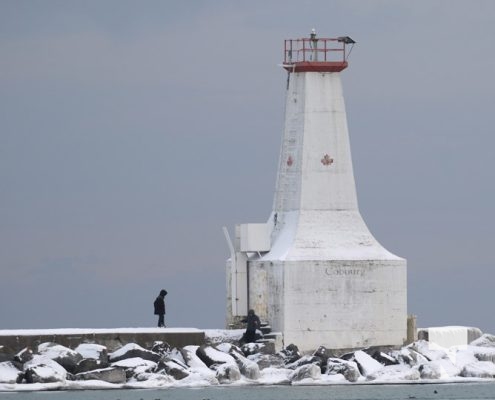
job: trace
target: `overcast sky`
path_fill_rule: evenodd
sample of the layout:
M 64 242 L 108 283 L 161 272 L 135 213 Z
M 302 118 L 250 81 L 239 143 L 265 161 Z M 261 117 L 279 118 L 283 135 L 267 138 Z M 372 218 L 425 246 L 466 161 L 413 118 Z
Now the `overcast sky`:
M 418 316 L 418 326 L 470 325 L 495 334 L 493 283 L 495 279 L 494 169 L 495 127 L 495 1 L 180 1 L 42 1 L 0 0 L 0 328 L 115 327 L 155 326 L 152 303 L 161 288 L 167 289 L 167 325 L 223 329 L 225 318 L 225 260 L 230 256 L 221 228 L 243 222 L 265 222 L 271 211 L 283 124 L 286 73 L 280 67 L 284 39 L 307 36 L 313 27 L 321 37 L 348 35 L 358 42 L 350 57 L 350 66 L 342 75 L 360 210 L 372 233 L 389 251 L 408 259 L 408 310 Z

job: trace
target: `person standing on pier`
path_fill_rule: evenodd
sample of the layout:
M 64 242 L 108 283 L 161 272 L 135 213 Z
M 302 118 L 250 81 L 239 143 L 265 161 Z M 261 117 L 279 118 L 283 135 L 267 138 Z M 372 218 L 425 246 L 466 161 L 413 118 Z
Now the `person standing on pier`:
M 159 316 L 158 319 L 158 327 L 165 327 L 164 317 L 165 313 L 165 303 L 164 299 L 167 294 L 166 290 L 162 289 L 160 292 L 159 296 L 155 299 L 154 304 L 154 314 Z

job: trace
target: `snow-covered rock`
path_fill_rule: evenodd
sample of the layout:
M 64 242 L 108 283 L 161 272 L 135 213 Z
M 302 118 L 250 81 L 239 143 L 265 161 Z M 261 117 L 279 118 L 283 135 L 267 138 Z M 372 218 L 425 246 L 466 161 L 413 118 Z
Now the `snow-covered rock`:
M 165 371 L 168 375 L 172 376 L 176 380 L 181 380 L 187 377 L 190 373 L 187 366 L 177 360 L 165 357 L 160 360 L 155 369 L 154 372 Z
M 382 351 L 376 351 L 370 356 L 381 364 L 385 366 L 395 365 L 400 364 L 399 360 L 395 357 L 393 353 L 391 354 L 386 353 Z
M 336 375 L 341 374 L 347 381 L 352 382 L 356 382 L 361 376 L 357 363 L 350 361 L 340 359 L 336 358 L 328 358 L 326 368 L 326 375 Z
M 259 384 L 270 385 L 286 385 L 290 384 L 290 376 L 295 372 L 289 369 L 283 368 L 277 368 L 267 367 L 260 371 L 260 377 L 258 381 Z
M 282 356 L 284 358 L 284 362 L 287 364 L 293 363 L 294 362 L 301 358 L 301 355 L 298 348 L 295 344 L 289 344 L 286 348 L 282 349 L 278 354 Z
M 375 373 L 379 370 L 384 366 L 374 359 L 368 354 L 361 350 L 354 352 L 353 360 L 358 364 L 359 369 L 362 375 L 367 377 L 368 376 Z
M 223 352 L 211 346 L 203 345 L 197 348 L 196 355 L 209 367 L 215 364 L 232 364 L 236 365 L 234 358 L 230 355 Z
M 464 366 L 460 374 L 460 375 L 464 377 L 487 378 L 495 378 L 495 364 L 489 361 L 479 361 L 479 362 L 468 364 Z
M 319 357 L 312 355 L 306 355 L 304 356 L 303 356 L 297 360 L 289 364 L 286 364 L 286 368 L 294 370 L 303 365 L 310 364 L 314 364 L 321 368 L 322 363 L 322 359 Z
M 261 353 L 266 354 L 270 353 L 267 346 L 263 343 L 258 343 L 254 342 L 256 343 L 246 343 L 241 346 L 241 349 L 245 356 L 247 356 L 256 354 Z
M 278 354 L 266 354 L 256 353 L 258 354 L 249 355 L 247 358 L 257 363 L 260 370 L 267 368 L 280 368 L 285 366 L 284 358 Z
M 47 357 L 39 355 L 33 355 L 33 358 L 29 361 L 25 363 L 23 367 L 25 379 L 27 383 L 40 383 L 63 382 L 67 379 L 67 371 L 59 364 L 53 360 Z
M 86 372 L 98 369 L 108 368 L 109 364 L 108 362 L 103 362 L 99 360 L 91 358 L 84 358 L 76 365 L 75 372 L 76 373 Z
M 67 371 L 74 373 L 76 369 L 77 364 L 83 359 L 82 355 L 76 351 L 61 345 L 51 342 L 41 343 L 38 347 L 38 352 L 39 354 L 55 361 L 63 367 Z
M 431 361 L 426 363 L 419 366 L 419 370 L 422 379 L 445 379 L 455 377 L 459 375 L 461 371 L 458 367 L 455 366 L 449 358 L 444 358 Z
M 482 336 L 475 340 L 470 343 L 471 346 L 486 347 L 495 347 L 495 335 L 489 334 L 483 334 Z
M 241 374 L 237 364 L 223 363 L 221 364 L 215 364 L 210 367 L 216 371 L 216 377 L 221 384 L 231 383 L 237 381 L 241 378 Z
M 166 342 L 160 341 L 155 341 L 151 349 L 151 351 L 158 354 L 162 356 L 167 354 L 170 353 L 171 349 L 170 345 Z
M 147 360 L 157 362 L 159 361 L 161 357 L 160 355 L 149 350 L 147 350 L 135 343 L 129 343 L 114 352 L 109 354 L 109 358 L 110 362 L 114 362 L 119 361 L 124 359 L 138 357 Z
M 305 380 L 318 380 L 321 376 L 321 371 L 320 367 L 314 364 L 304 364 L 294 370 L 294 371 L 290 376 L 290 380 L 293 382 L 297 382 Z
M 102 369 L 81 373 L 78 374 L 74 377 L 78 380 L 97 380 L 115 384 L 121 384 L 126 382 L 126 374 L 124 369 L 116 367 L 110 367 Z
M 17 353 L 14 357 L 14 361 L 23 364 L 29 361 L 33 358 L 33 352 L 31 348 L 30 347 L 26 347 Z
M 235 360 L 237 364 L 242 375 L 251 380 L 257 380 L 260 376 L 260 370 L 257 363 L 247 358 L 239 351 L 234 348 L 231 348 L 229 353 Z
M 153 362 L 154 361 L 145 360 L 139 357 L 135 357 L 133 358 L 123 359 L 119 361 L 112 363 L 110 366 L 120 368 L 124 370 L 128 379 L 135 375 L 135 370 L 140 368 L 138 372 L 150 372 L 157 367 L 157 363 Z
M 395 364 L 384 366 L 384 367 L 369 375 L 366 379 L 378 382 L 388 382 L 411 381 L 420 380 L 420 372 L 416 369 L 404 364 L 401 365 Z
M 447 358 L 447 353 L 446 349 L 434 343 L 432 343 L 422 340 L 414 342 L 407 347 L 413 350 L 422 355 L 430 361 L 438 360 L 443 358 Z
M 191 346 L 186 346 L 181 349 L 181 353 L 185 362 L 188 367 L 198 369 L 208 368 L 208 367 L 196 354 L 196 352 L 199 347 L 200 346 L 196 346 L 190 345 Z
M 78 345 L 74 350 L 81 355 L 84 359 L 88 359 L 99 360 L 103 364 L 108 362 L 108 351 L 106 347 L 102 345 L 85 343 Z
M 0 362 L 0 383 L 7 383 L 12 384 L 17 383 L 21 383 L 24 377 L 23 372 L 16 368 L 13 362 L 9 361 Z

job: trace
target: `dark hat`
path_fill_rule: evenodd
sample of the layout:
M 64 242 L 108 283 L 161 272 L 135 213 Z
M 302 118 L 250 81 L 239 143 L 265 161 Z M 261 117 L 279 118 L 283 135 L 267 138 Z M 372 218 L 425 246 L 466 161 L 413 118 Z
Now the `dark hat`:
M 165 296 L 169 293 L 165 290 L 163 288 L 160 292 L 161 297 L 162 296 Z

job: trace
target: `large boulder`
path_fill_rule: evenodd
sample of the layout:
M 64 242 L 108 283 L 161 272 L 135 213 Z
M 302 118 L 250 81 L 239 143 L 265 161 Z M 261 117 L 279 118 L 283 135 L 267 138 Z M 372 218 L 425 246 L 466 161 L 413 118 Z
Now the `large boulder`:
M 158 354 L 162 356 L 166 355 L 170 353 L 171 349 L 170 345 L 166 342 L 160 341 L 155 341 L 152 346 L 151 351 Z
M 232 356 L 221 351 L 212 346 L 207 345 L 203 345 L 197 348 L 196 355 L 209 367 L 216 364 L 232 364 L 236 365 L 236 361 Z
M 306 355 L 289 364 L 286 364 L 286 368 L 294 370 L 303 365 L 312 364 L 314 364 L 321 368 L 322 364 L 322 360 L 320 357 L 312 355 Z
M 210 367 L 216 372 L 216 377 L 220 384 L 226 384 L 231 383 L 237 381 L 241 378 L 241 374 L 237 364 L 223 363 L 221 364 L 214 364 Z
M 208 367 L 196 354 L 196 352 L 199 347 L 199 346 L 190 345 L 184 347 L 180 349 L 182 356 L 187 366 L 192 369 L 201 369 L 208 368 Z
M 149 350 L 147 350 L 135 343 L 129 343 L 114 352 L 109 354 L 109 359 L 111 363 L 116 362 L 125 359 L 138 357 L 150 361 L 157 362 L 160 360 L 161 356 L 158 354 Z
M 245 356 L 247 356 L 260 353 L 265 354 L 271 354 L 271 349 L 264 343 L 259 343 L 253 342 L 255 343 L 246 343 L 241 346 L 241 349 Z
M 107 347 L 101 345 L 89 343 L 82 343 L 75 348 L 75 351 L 81 355 L 85 359 L 90 359 L 99 361 L 102 366 L 101 368 L 105 368 L 109 360 Z
M 374 359 L 368 354 L 361 350 L 357 350 L 354 354 L 353 360 L 357 363 L 359 369 L 362 375 L 366 377 L 374 373 L 383 368 L 383 365 Z
M 321 376 L 321 368 L 314 364 L 305 364 L 295 369 L 293 373 L 290 375 L 290 379 L 292 382 L 296 382 L 308 379 L 315 380 L 319 379 Z
M 128 379 L 132 377 L 136 374 L 136 369 L 139 372 L 151 372 L 157 367 L 157 363 L 137 357 L 133 358 L 125 359 L 112 363 L 110 366 L 120 368 L 124 370 L 126 374 L 126 378 Z
M 110 367 L 102 369 L 80 373 L 74 377 L 78 380 L 98 380 L 110 383 L 117 384 L 122 384 L 126 382 L 126 374 L 124 369 L 117 367 Z
M 282 356 L 284 359 L 285 364 L 290 364 L 296 361 L 300 358 L 301 358 L 301 355 L 297 346 L 293 344 L 289 344 L 286 348 L 282 349 L 278 354 Z
M 17 368 L 12 361 L 5 361 L 0 363 L 0 383 L 5 383 L 9 384 L 20 383 L 24 380 L 24 373 Z
M 295 371 L 284 368 L 276 368 L 268 367 L 260 371 L 260 377 L 258 380 L 258 384 L 275 385 L 288 385 L 291 383 L 290 378 Z
M 31 360 L 32 360 L 33 356 L 33 352 L 31 348 L 30 347 L 26 347 L 14 355 L 14 361 L 22 365 Z
M 110 365 L 109 364 L 108 362 L 103 362 L 99 360 L 90 358 L 86 359 L 87 358 L 83 359 L 76 365 L 75 369 L 75 373 L 87 372 L 93 370 L 106 368 Z
M 471 346 L 488 347 L 495 347 L 495 335 L 489 334 L 483 334 L 483 335 L 470 343 Z
M 447 354 L 446 349 L 434 343 L 431 343 L 424 340 L 420 340 L 413 343 L 406 347 L 407 349 L 411 349 L 425 357 L 427 360 L 432 361 L 447 358 Z
M 38 352 L 39 354 L 55 361 L 63 367 L 68 372 L 75 373 L 77 364 L 84 358 L 78 352 L 64 346 L 51 342 L 47 342 L 39 345 L 38 348 Z
M 315 356 L 321 359 L 321 364 L 322 366 L 326 366 L 328 358 L 335 358 L 335 357 L 330 350 L 323 346 L 320 346 L 313 354 L 313 356 Z
M 419 366 L 418 370 L 419 370 L 422 379 L 445 379 L 454 377 L 459 376 L 460 372 L 461 372 L 459 368 L 454 365 L 448 358 L 444 358 L 428 362 Z
M 24 375 L 27 383 L 41 383 L 64 382 L 67 377 L 67 371 L 59 364 L 53 360 L 47 357 L 39 355 L 33 355 L 32 359 L 24 364 Z
M 460 375 L 464 377 L 487 378 L 495 378 L 495 364 L 489 361 L 479 361 L 479 362 L 468 364 L 464 366 L 460 374 Z
M 257 363 L 245 357 L 241 351 L 234 348 L 231 348 L 229 353 L 235 360 L 240 371 L 242 375 L 251 380 L 257 380 L 260 376 L 260 370 Z
M 176 380 L 181 380 L 189 376 L 190 374 L 187 366 L 180 362 L 174 359 L 171 359 L 165 356 L 159 362 L 156 366 L 153 372 L 165 371 L 165 373 L 171 376 Z
M 356 382 L 361 376 L 358 366 L 355 362 L 336 358 L 328 358 L 326 366 L 326 375 L 335 375 L 339 374 L 343 375 L 346 380 L 350 382 Z
M 377 350 L 370 354 L 372 358 L 379 362 L 381 364 L 385 366 L 396 365 L 400 364 L 399 360 L 395 357 L 396 355 L 395 353 L 389 354 L 382 351 Z
M 285 366 L 284 358 L 278 354 L 266 354 L 256 353 L 258 354 L 251 355 L 246 358 L 251 359 L 249 360 L 256 362 L 260 370 L 263 370 L 267 368 L 280 368 Z
M 367 377 L 368 380 L 380 382 L 413 381 L 420 379 L 420 373 L 417 368 L 411 368 L 410 366 L 403 364 L 402 365 L 396 364 L 392 364 L 386 366 L 372 374 Z

